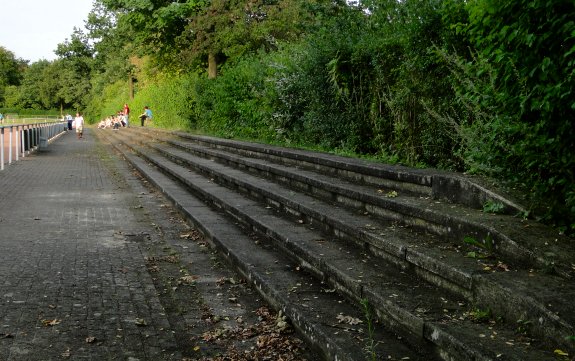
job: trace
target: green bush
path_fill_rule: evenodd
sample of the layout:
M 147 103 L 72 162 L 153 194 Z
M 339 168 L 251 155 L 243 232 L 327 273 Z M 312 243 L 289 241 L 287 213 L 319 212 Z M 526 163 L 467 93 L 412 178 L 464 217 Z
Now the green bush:
M 467 156 L 490 170 L 496 176 L 521 186 L 525 194 L 529 194 L 536 212 L 566 230 L 575 231 L 575 131 L 571 122 L 575 117 L 575 9 L 575 2 L 559 0 L 549 1 L 527 0 L 504 2 L 489 0 L 478 0 L 469 3 L 470 22 L 465 31 L 477 50 L 476 61 L 465 66 L 467 77 L 463 79 L 465 85 L 460 93 L 460 99 L 477 104 L 475 122 L 465 124 L 464 129 L 474 136 L 478 136 L 486 146 L 468 147 Z M 474 139 L 471 144 L 480 143 Z
M 122 100 L 128 98 L 128 87 L 127 83 L 120 81 L 115 82 L 115 83 L 104 86 L 103 90 L 99 93 L 94 93 L 84 113 L 85 120 L 89 123 L 94 124 L 107 117 L 114 114 L 123 109 L 123 104 Z
M 195 75 L 183 75 L 181 76 L 158 76 L 136 92 L 133 99 L 129 100 L 129 90 L 127 82 L 120 81 L 104 86 L 103 91 L 99 94 L 94 95 L 86 111 L 88 121 L 94 123 L 122 110 L 124 103 L 128 103 L 131 111 L 130 123 L 139 124 L 138 115 L 142 114 L 144 106 L 149 106 L 153 112 L 153 125 L 171 129 L 189 129 L 193 103 L 191 96 L 195 79 Z
M 445 17 L 441 1 L 403 1 L 374 4 L 368 18 L 363 11 L 351 8 L 344 11 L 322 30 L 308 38 L 305 43 L 289 46 L 273 78 L 277 88 L 274 106 L 274 120 L 288 138 L 295 143 L 316 144 L 323 148 L 375 156 L 388 160 L 397 160 L 412 165 L 423 165 L 461 169 L 462 161 L 456 153 L 458 143 L 451 124 L 439 121 L 434 115 L 452 106 L 449 101 L 453 96 L 449 69 L 434 50 L 438 44 L 462 47 L 463 38 L 451 29 L 451 22 L 460 20 L 461 8 Z
M 274 136 L 274 131 L 270 122 L 271 115 L 270 100 L 266 91 L 266 79 L 267 69 L 262 60 L 265 55 L 246 55 L 233 64 L 227 64 L 222 68 L 219 76 L 215 79 L 209 79 L 202 77 L 196 78 L 195 93 L 194 127 L 205 132 L 225 137 L 236 137 L 250 139 L 271 140 Z
M 144 106 L 149 106 L 153 113 L 153 126 L 175 129 L 190 129 L 190 124 L 189 120 L 192 114 L 191 105 L 193 98 L 191 97 L 195 76 L 183 74 L 179 76 L 174 75 L 158 76 L 145 87 L 137 92 L 130 104 L 132 111 L 132 121 L 136 121 L 136 115 L 142 114 Z

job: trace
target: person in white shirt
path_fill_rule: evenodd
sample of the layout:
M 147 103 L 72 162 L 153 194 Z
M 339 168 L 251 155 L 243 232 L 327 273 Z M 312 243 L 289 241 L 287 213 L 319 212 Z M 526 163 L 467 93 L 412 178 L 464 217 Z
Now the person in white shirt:
M 81 114 L 82 113 L 77 112 L 74 120 L 74 124 L 76 131 L 76 132 L 78 139 L 81 139 L 83 137 L 83 133 L 84 119 Z

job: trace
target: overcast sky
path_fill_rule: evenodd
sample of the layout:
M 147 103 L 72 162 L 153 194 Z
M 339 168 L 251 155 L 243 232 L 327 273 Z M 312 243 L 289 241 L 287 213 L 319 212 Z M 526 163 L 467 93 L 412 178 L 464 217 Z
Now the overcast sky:
M 92 0 L 0 0 L 0 46 L 12 51 L 16 57 L 35 62 L 41 59 L 52 60 L 56 58 L 54 52 L 58 44 L 70 39 L 74 27 L 84 29 L 84 22 L 92 8 Z

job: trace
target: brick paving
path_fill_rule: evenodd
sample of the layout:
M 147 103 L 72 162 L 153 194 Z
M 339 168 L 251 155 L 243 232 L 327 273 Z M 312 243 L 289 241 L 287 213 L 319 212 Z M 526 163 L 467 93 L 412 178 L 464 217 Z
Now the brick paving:
M 108 150 L 97 142 L 89 129 L 84 139 L 78 140 L 71 131 L 50 144 L 47 152 L 35 153 L 9 166 L 0 173 L 0 361 L 73 359 L 78 360 L 181 360 L 174 335 L 147 268 L 144 254 L 138 240 L 150 232 L 150 224 L 138 201 L 138 197 L 106 163 L 115 161 L 107 154 Z

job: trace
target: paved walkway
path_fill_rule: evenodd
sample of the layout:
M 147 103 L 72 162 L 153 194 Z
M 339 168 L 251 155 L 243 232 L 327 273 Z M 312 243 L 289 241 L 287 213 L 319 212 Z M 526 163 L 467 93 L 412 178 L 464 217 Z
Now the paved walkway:
M 108 154 L 109 150 L 94 139 L 93 130 L 88 129 L 84 139 L 78 140 L 71 131 L 50 144 L 47 152 L 36 153 L 7 167 L 0 175 L 0 361 L 73 359 L 78 360 L 181 360 L 170 326 L 146 267 L 144 256 L 136 239 L 150 227 L 138 202 L 138 195 L 125 184 L 117 172 L 128 171 L 117 167 L 117 160 Z

